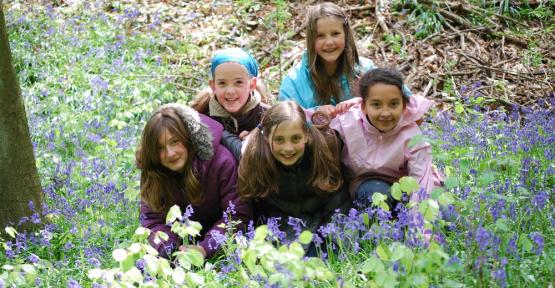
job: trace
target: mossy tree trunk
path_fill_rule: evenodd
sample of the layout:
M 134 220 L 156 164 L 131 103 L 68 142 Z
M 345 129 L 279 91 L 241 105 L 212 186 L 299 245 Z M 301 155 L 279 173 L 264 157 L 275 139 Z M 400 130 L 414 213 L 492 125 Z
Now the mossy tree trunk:
M 40 210 L 42 206 L 42 192 L 35 161 L 23 99 L 16 74 L 13 65 L 7 34 L 2 0 L 0 0 L 0 230 L 1 234 L 6 225 L 12 225 L 17 223 L 21 217 L 28 216 L 35 212 L 41 215 Z M 36 211 L 31 211 L 28 204 L 32 200 Z

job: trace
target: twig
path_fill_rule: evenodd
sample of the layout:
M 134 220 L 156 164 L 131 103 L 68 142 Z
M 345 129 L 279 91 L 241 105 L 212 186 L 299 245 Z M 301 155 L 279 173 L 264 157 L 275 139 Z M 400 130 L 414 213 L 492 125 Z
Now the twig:
M 382 0 L 376 0 L 375 12 L 377 21 L 379 25 L 383 32 L 387 34 L 391 34 L 391 33 L 384 20 L 385 18 L 382 12 L 382 10 L 386 10 L 385 9 L 383 5 L 384 4 Z
M 422 97 L 426 97 L 426 96 L 429 92 L 432 87 L 434 80 L 435 79 L 430 79 L 428 82 L 427 86 L 426 87 L 423 92 Z

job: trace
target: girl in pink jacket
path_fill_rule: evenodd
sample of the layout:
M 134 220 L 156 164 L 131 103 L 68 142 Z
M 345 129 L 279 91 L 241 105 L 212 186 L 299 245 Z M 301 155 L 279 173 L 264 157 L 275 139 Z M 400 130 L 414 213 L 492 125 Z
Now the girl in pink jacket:
M 377 68 L 364 74 L 359 83 L 360 94 L 363 98 L 361 104 L 354 105 L 346 112 L 333 119 L 330 126 L 338 132 L 344 144 L 342 150 L 342 162 L 348 169 L 346 178 L 351 180 L 351 197 L 364 204 L 370 204 L 373 193 L 378 192 L 388 196 L 388 201 L 390 205 L 394 203 L 389 190 L 392 183 L 397 181 L 404 176 L 411 176 L 415 178 L 423 189 L 428 193 L 436 186 L 441 186 L 441 175 L 432 168 L 431 145 L 422 141 L 413 145 L 408 145 L 414 137 L 423 134 L 416 123 L 429 109 L 434 102 L 417 95 L 413 95 L 409 98 L 403 91 L 403 78 L 398 72 L 381 68 Z M 418 201 L 418 193 L 413 193 L 412 199 Z

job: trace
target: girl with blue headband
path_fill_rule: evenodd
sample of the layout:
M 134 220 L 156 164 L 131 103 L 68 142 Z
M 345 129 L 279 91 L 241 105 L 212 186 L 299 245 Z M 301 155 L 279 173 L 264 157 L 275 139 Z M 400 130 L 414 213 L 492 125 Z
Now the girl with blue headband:
M 258 64 L 252 55 L 240 48 L 229 48 L 216 51 L 211 61 L 211 77 L 209 81 L 210 93 L 202 92 L 196 97 L 191 106 L 196 110 L 209 116 L 222 124 L 226 130 L 222 143 L 228 147 L 237 159 L 240 157 L 241 142 L 260 121 L 264 112 L 270 107 L 262 103 L 263 97 L 265 98 L 265 89 L 261 88 L 257 89 L 258 77 Z

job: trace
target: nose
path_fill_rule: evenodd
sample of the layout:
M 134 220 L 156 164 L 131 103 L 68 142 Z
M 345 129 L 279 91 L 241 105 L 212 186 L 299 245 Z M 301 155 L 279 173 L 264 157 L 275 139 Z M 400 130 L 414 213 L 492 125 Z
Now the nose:
M 292 143 L 290 142 L 286 142 L 283 146 L 283 151 L 286 152 L 290 152 L 294 151 L 294 147 Z
M 175 149 L 171 146 L 167 146 L 166 149 L 166 153 L 167 157 L 172 158 L 175 153 Z

